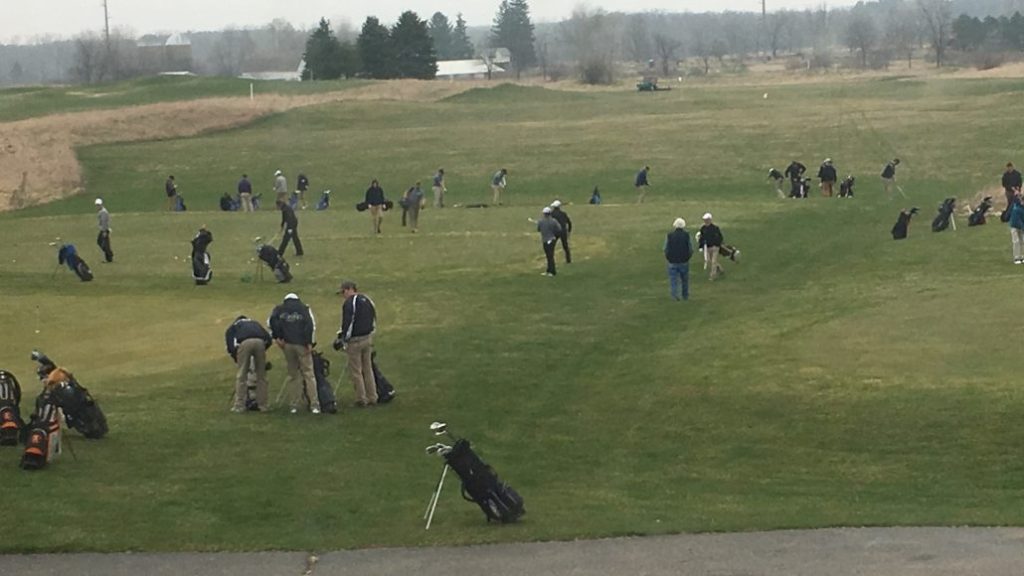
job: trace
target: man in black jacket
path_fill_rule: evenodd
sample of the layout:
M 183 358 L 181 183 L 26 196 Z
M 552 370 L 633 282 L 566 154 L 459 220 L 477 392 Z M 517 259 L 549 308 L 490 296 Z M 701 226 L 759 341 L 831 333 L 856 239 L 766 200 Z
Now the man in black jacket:
M 285 384 L 290 396 L 291 413 L 297 413 L 301 402 L 307 400 L 312 414 L 320 414 L 320 409 L 312 360 L 312 348 L 315 341 L 315 319 L 309 307 L 302 302 L 296 294 L 290 293 L 285 296 L 283 303 L 274 308 L 268 322 L 270 326 L 272 338 L 283 351 L 287 364 L 288 376 Z
M 281 229 L 283 236 L 278 252 L 283 256 L 288 243 L 294 239 L 294 243 L 296 256 L 303 256 L 304 252 L 302 246 L 301 241 L 298 235 L 298 221 L 293 209 L 285 201 L 279 200 L 276 203 L 282 214 Z
M 881 174 L 881 178 L 883 182 L 883 189 L 887 197 L 891 197 L 892 189 L 895 184 L 896 172 L 896 167 L 900 164 L 900 160 L 897 158 L 886 164 Z
M 789 177 L 791 184 L 791 190 L 790 197 L 795 198 L 805 197 L 802 190 L 803 186 L 803 175 L 806 170 L 806 166 L 794 159 L 784 172 L 784 176 Z
M 341 283 L 338 293 L 345 298 L 342 308 L 342 324 L 334 344 L 335 351 L 344 348 L 347 355 L 348 367 L 356 398 L 356 406 L 362 407 L 375 405 L 378 400 L 375 378 L 372 367 L 373 337 L 376 326 L 375 322 L 376 316 L 374 304 L 370 298 L 358 292 L 356 282 L 346 280 Z
M 558 238 L 561 242 L 565 256 L 565 261 L 567 264 L 572 262 L 568 236 L 572 230 L 572 222 L 568 215 L 561 209 L 562 203 L 557 199 L 551 204 L 552 212 L 551 217 L 560 223 L 561 229 Z
M 254 371 L 256 379 L 256 403 L 260 411 L 268 411 L 268 384 L 266 378 L 266 350 L 270 347 L 272 340 L 270 335 L 260 323 L 243 315 L 236 318 L 226 331 L 225 336 L 227 351 L 238 367 L 232 411 L 238 413 L 246 411 L 247 389 L 250 371 Z
M 710 279 L 715 280 L 718 276 L 724 272 L 718 263 L 719 252 L 724 239 L 719 227 L 712 222 L 712 217 L 711 213 L 705 213 L 702 218 L 703 225 L 698 233 L 699 237 L 698 247 L 703 250 L 705 263 L 706 267 L 710 267 Z
M 298 205 L 300 205 L 302 210 L 307 210 L 307 203 L 305 199 L 305 194 L 309 186 L 309 180 L 304 173 L 299 173 L 297 177 L 296 191 L 298 196 Z
M 833 197 L 833 189 L 834 185 L 837 180 L 837 172 L 830 158 L 826 158 L 820 167 L 817 175 L 820 181 L 820 186 L 823 196 L 829 197 Z
M 667 262 L 667 269 L 670 285 L 670 295 L 676 301 L 689 299 L 689 261 L 693 254 L 691 239 L 685 228 L 686 224 L 684 218 L 676 218 L 673 224 L 673 231 L 668 234 L 663 249 Z
M 1002 184 L 1007 202 L 1007 211 L 1013 205 L 1016 194 L 1021 193 L 1022 183 L 1022 176 L 1020 171 L 1016 170 L 1012 162 L 1008 162 L 1002 177 Z

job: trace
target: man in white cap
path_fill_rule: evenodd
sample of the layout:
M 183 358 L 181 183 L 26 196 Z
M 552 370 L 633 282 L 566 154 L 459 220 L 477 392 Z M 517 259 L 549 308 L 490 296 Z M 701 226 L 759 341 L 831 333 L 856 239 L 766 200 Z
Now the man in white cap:
M 832 197 L 834 185 L 838 181 L 836 168 L 833 166 L 831 158 L 826 158 L 820 167 L 818 173 L 818 177 L 820 181 L 820 186 L 823 196 Z
M 554 254 L 555 244 L 562 230 L 559 222 L 552 217 L 553 209 L 549 206 L 543 208 L 542 213 L 542 218 L 537 221 L 537 230 L 540 234 L 544 253 L 547 261 L 547 268 L 543 275 L 551 277 L 555 276 L 557 272 L 555 267 Z
M 552 218 L 558 221 L 561 228 L 561 232 L 558 237 L 561 242 L 565 257 L 566 264 L 572 263 L 568 237 L 572 230 L 572 223 L 567 213 L 562 210 L 562 203 L 556 199 L 551 203 L 552 213 Z
M 111 248 L 110 237 L 110 216 L 101 198 L 96 198 L 94 202 L 97 209 L 98 226 L 99 232 L 97 238 L 97 244 L 104 254 L 105 260 L 108 263 L 113 261 L 113 252 Z
M 287 363 L 287 378 L 285 385 L 289 392 L 291 413 L 297 413 L 301 404 L 307 401 L 310 411 L 314 414 L 321 414 L 312 359 L 312 348 L 315 341 L 315 319 L 309 307 L 303 303 L 295 293 L 288 293 L 282 303 L 274 308 L 268 321 L 273 339 L 283 352 Z
M 675 301 L 688 300 L 689 294 L 689 261 L 692 257 L 693 251 L 691 240 L 689 234 L 685 229 L 686 223 L 684 219 L 680 217 L 673 222 L 673 230 L 667 235 L 663 249 L 667 264 L 667 270 L 669 278 L 671 296 Z
M 273 190 L 276 195 L 276 201 L 286 202 L 287 204 L 289 193 L 286 179 L 281 170 L 276 170 L 274 174 L 275 179 L 274 181 Z
M 710 279 L 715 280 L 723 271 L 718 262 L 719 252 L 723 242 L 723 236 L 719 227 L 712 222 L 712 213 L 706 213 L 702 216 L 703 224 L 698 233 L 699 237 L 698 247 L 703 251 L 704 255 L 705 267 L 710 269 Z

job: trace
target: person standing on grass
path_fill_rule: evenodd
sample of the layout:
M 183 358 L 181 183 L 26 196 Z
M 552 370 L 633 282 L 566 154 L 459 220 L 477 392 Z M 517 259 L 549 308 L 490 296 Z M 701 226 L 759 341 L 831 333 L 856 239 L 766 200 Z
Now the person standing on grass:
M 309 186 L 309 181 L 304 173 L 299 173 L 297 177 L 297 184 L 296 193 L 298 196 L 298 203 L 303 211 L 307 209 L 307 204 L 305 198 L 305 194 Z
M 346 280 L 342 282 L 337 293 L 345 298 L 342 307 L 342 323 L 333 346 L 335 350 L 344 349 L 347 356 L 349 373 L 356 397 L 355 405 L 359 407 L 374 406 L 378 401 L 376 382 L 372 366 L 373 340 L 376 327 L 376 317 L 375 306 L 371 299 L 363 294 L 359 293 L 355 282 Z
M 561 228 L 558 238 L 561 242 L 565 257 L 565 261 L 567 264 L 572 262 L 569 244 L 569 236 L 572 230 L 572 222 L 568 214 L 561 209 L 562 203 L 557 199 L 551 204 L 552 212 L 552 218 L 558 222 Z
M 771 168 L 768 173 L 768 179 L 772 182 L 774 190 L 780 198 L 785 198 L 785 193 L 783 192 L 782 183 L 785 179 L 784 175 L 775 168 Z
M 274 308 L 268 321 L 272 337 L 284 354 L 287 364 L 288 377 L 285 384 L 290 396 L 290 413 L 295 414 L 303 401 L 308 402 L 309 410 L 314 414 L 320 414 L 320 409 L 312 360 L 312 350 L 315 339 L 315 319 L 310 308 L 302 302 L 295 293 L 289 293 L 284 298 L 283 303 Z
M 896 169 L 900 162 L 900 161 L 897 157 L 890 162 L 888 162 L 881 173 L 881 177 L 883 184 L 883 190 L 887 197 L 892 197 L 892 189 L 896 181 Z
M 385 200 L 384 192 L 377 179 L 374 179 L 366 191 L 364 200 L 367 205 L 371 217 L 372 229 L 374 234 L 381 234 L 381 229 Z
M 274 176 L 273 192 L 275 193 L 276 201 L 281 201 L 287 203 L 289 194 L 288 190 L 287 181 L 281 170 L 276 170 Z
M 645 165 L 636 175 L 634 184 L 638 194 L 637 197 L 637 203 L 643 203 L 647 190 L 650 186 L 648 178 L 650 167 Z
M 295 251 L 296 256 L 303 256 L 304 253 L 301 241 L 298 234 L 298 221 L 294 211 L 286 201 L 278 200 L 276 204 L 282 215 L 281 227 L 282 239 L 278 252 L 283 256 L 286 249 L 290 241 L 294 241 Z
M 237 189 L 239 197 L 240 209 L 245 212 L 253 212 L 254 210 L 252 199 L 252 188 L 251 183 L 248 179 L 247 174 L 243 174 L 241 180 L 238 182 Z
M 689 296 L 689 262 L 693 253 L 692 243 L 689 234 L 685 229 L 686 224 L 684 219 L 680 217 L 673 222 L 673 229 L 667 236 L 663 247 L 663 251 L 667 262 L 667 271 L 669 279 L 671 297 L 677 301 L 681 300 L 686 301 Z
M 425 200 L 424 194 L 421 187 L 421 182 L 417 181 L 414 186 L 407 190 L 403 200 L 403 227 L 405 224 L 405 219 L 408 215 L 408 223 L 412 233 L 416 233 L 418 229 L 418 220 L 419 214 Z
M 174 211 L 176 207 L 177 194 L 178 194 L 174 175 L 169 175 L 165 183 L 165 192 L 167 199 L 167 207 L 169 211 Z
M 541 236 L 542 244 L 542 248 L 546 258 L 547 264 L 546 270 L 542 275 L 550 277 L 556 276 L 556 270 L 554 256 L 555 245 L 561 232 L 561 227 L 558 221 L 552 217 L 553 209 L 549 206 L 543 208 L 542 213 L 542 218 L 537 221 L 537 230 Z
M 724 272 L 718 262 L 719 252 L 724 240 L 720 228 L 712 222 L 712 213 L 705 213 L 702 218 L 704 224 L 699 231 L 699 238 L 698 247 L 703 250 L 705 263 L 710 269 L 709 277 L 713 281 Z
M 97 244 L 104 254 L 105 260 L 103 261 L 108 263 L 113 262 L 113 253 L 110 240 L 110 216 L 101 198 L 97 198 L 94 203 L 97 209 L 98 229 Z
M 1014 264 L 1024 264 L 1024 204 L 1022 204 L 1021 193 L 1017 192 L 1011 200 L 1009 222 Z
M 796 160 L 793 160 L 784 172 L 784 176 L 790 178 L 791 186 L 790 198 L 799 198 L 803 197 L 802 189 L 803 185 L 803 175 L 806 170 L 806 166 Z
M 445 183 L 445 172 L 443 168 L 439 168 L 433 178 L 432 186 L 433 198 L 433 206 L 436 208 L 444 208 L 444 196 L 447 190 Z
M 832 198 L 834 185 L 837 180 L 837 172 L 832 163 L 831 158 L 826 158 L 820 167 L 818 173 L 818 177 L 820 181 L 820 188 L 823 196 Z
M 507 180 L 506 178 L 508 171 L 503 167 L 492 176 L 491 186 L 493 194 L 493 204 L 498 206 L 502 205 L 501 198 L 502 194 L 507 186 Z
M 1012 162 L 1007 162 L 1004 173 L 1002 177 L 1001 183 L 1004 189 L 1008 209 L 1013 205 L 1015 196 L 1021 192 L 1022 186 L 1022 176 L 1020 172 L 1016 170 Z
M 266 351 L 271 345 L 272 339 L 269 333 L 259 322 L 242 315 L 237 317 L 227 330 L 225 334 L 227 352 L 236 363 L 238 370 L 236 376 L 235 394 L 231 411 L 237 413 L 245 412 L 250 372 L 255 372 L 255 401 L 260 412 L 268 411 L 268 384 L 266 378 Z

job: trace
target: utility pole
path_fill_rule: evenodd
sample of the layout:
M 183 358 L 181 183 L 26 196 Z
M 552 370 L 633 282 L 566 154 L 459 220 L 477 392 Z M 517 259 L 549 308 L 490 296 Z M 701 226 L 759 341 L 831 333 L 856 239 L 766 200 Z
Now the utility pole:
M 107 0 L 103 0 L 104 18 L 104 44 L 105 52 L 104 65 L 100 68 L 104 72 L 109 72 L 112 64 L 109 22 L 109 17 L 108 4 Z

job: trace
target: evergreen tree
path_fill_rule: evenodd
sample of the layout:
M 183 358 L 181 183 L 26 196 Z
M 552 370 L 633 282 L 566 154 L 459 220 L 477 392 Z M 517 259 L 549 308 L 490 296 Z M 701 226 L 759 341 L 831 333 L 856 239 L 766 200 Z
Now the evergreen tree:
M 306 66 L 302 76 L 303 80 L 329 80 L 338 78 L 342 75 L 341 64 L 341 46 L 330 27 L 329 23 L 325 18 L 321 18 L 318 26 L 311 34 L 306 42 L 304 56 Z
M 432 39 L 429 33 L 427 23 L 419 18 L 414 11 L 406 11 L 401 14 L 398 21 L 391 30 L 391 42 L 394 47 L 395 61 L 395 69 L 399 78 L 433 79 L 436 75 L 437 69 L 437 60 Z
M 455 58 L 453 54 L 453 29 L 446 15 L 440 12 L 435 12 L 428 25 L 430 37 L 432 38 L 437 58 L 441 60 L 450 60 Z
M 451 57 L 454 59 L 467 59 L 472 58 L 475 54 L 475 49 L 468 36 L 467 27 L 466 23 L 461 13 L 459 13 L 452 33 L 451 42 Z
M 368 17 L 363 25 L 360 35 L 357 40 L 358 53 L 364 76 L 377 79 L 394 78 L 397 72 L 395 68 L 395 49 L 388 29 L 380 23 L 377 17 Z
M 491 30 L 491 46 L 495 48 L 502 47 L 509 50 L 511 57 L 511 65 L 515 72 L 518 80 L 521 71 L 535 64 L 536 58 L 534 47 L 534 27 L 529 16 L 529 7 L 526 0 L 502 0 L 500 5 Z

